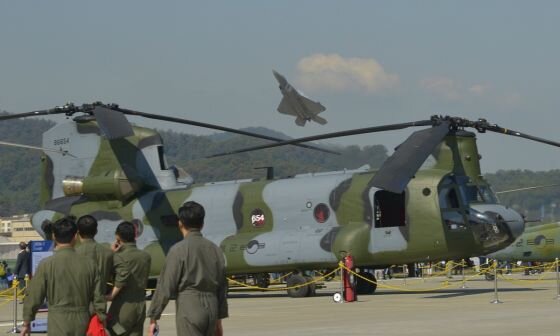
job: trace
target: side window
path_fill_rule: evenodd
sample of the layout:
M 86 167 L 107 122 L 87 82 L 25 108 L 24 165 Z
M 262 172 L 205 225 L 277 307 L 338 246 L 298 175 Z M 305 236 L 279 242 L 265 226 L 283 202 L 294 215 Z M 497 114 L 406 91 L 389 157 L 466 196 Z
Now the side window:
M 405 193 L 398 194 L 383 190 L 380 190 L 374 193 L 374 224 L 376 228 L 406 226 L 405 205 Z

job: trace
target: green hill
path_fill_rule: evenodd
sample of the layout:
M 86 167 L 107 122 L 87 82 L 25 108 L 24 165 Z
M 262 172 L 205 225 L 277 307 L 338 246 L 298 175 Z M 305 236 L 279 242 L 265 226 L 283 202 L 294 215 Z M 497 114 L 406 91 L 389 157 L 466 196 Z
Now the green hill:
M 164 141 L 168 163 L 184 168 L 198 182 L 218 181 L 260 177 L 264 176 L 265 171 L 254 171 L 255 167 L 274 166 L 276 176 L 288 176 L 300 173 L 328 171 L 346 169 L 354 169 L 366 164 L 376 169 L 387 157 L 387 150 L 382 144 L 363 147 L 353 146 L 328 148 L 339 151 L 342 155 L 338 156 L 292 146 L 288 146 L 212 159 L 204 159 L 209 155 L 267 142 L 243 136 L 220 133 L 207 136 L 197 136 L 170 131 L 160 131 Z M 37 151 L 0 146 L 0 216 L 32 212 L 38 210 L 39 162 L 41 152 Z M 499 195 L 502 202 L 525 214 L 530 220 L 544 217 L 544 221 L 560 220 L 560 186 L 535 190 L 510 193 Z M 485 176 L 496 191 L 508 190 L 539 185 L 560 184 L 560 170 L 537 172 L 525 170 L 502 170 Z M 0 141 L 40 146 L 42 133 L 54 125 L 51 121 L 39 119 L 4 121 L 0 123 Z M 284 134 L 264 128 L 251 128 L 246 130 L 281 138 L 289 138 Z
M 207 136 L 197 136 L 170 131 L 159 131 L 164 140 L 166 156 L 169 163 L 184 168 L 198 182 L 218 181 L 259 177 L 263 176 L 264 172 L 254 170 L 255 167 L 274 166 L 276 176 L 287 176 L 301 173 L 326 171 L 357 168 L 365 164 L 377 167 L 387 158 L 387 150 L 382 144 L 363 147 L 354 146 L 329 148 L 338 151 L 343 155 L 334 155 L 293 146 L 271 149 L 219 158 L 205 159 L 209 155 L 235 149 L 257 145 L 266 141 L 238 135 L 222 134 L 215 134 Z M 0 146 L 0 216 L 36 211 L 39 207 L 38 192 L 40 170 L 39 163 L 41 152 L 30 150 Z M 11 120 L 0 122 L 0 141 L 40 146 L 42 139 L 42 133 L 54 125 L 53 122 L 40 119 L 28 119 L 24 120 Z M 280 138 L 289 138 L 285 135 L 265 128 L 251 128 L 246 130 Z

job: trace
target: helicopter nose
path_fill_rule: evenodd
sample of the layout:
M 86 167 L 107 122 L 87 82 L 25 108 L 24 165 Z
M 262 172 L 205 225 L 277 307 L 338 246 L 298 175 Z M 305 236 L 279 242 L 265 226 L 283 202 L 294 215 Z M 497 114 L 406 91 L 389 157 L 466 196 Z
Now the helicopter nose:
M 525 221 L 519 213 L 512 209 L 507 207 L 500 204 L 494 204 L 490 205 L 486 204 L 481 204 L 477 205 L 473 205 L 470 207 L 481 213 L 485 213 L 490 215 L 493 217 L 497 224 L 504 225 L 508 228 L 511 235 L 514 240 L 523 233 L 525 225 Z
M 525 225 L 525 221 L 522 215 L 510 208 L 507 208 L 502 206 L 502 208 L 499 213 L 503 221 L 509 228 L 512 234 L 515 238 L 519 237 L 524 231 Z

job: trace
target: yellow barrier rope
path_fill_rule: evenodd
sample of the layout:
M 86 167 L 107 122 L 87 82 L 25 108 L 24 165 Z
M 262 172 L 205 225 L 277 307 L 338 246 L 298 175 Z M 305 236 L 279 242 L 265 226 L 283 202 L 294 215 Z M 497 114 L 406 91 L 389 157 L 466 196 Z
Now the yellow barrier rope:
M 315 278 L 311 281 L 289 287 L 273 288 L 264 288 L 256 286 L 248 285 L 241 282 L 239 282 L 230 278 L 228 278 L 228 280 L 234 283 L 246 288 L 255 289 L 263 291 L 281 291 L 298 288 L 310 285 L 311 284 L 316 283 L 333 274 L 340 269 L 340 267 L 322 276 Z
M 281 276 L 278 278 L 271 281 L 270 280 L 270 284 L 281 284 L 283 279 L 288 277 L 294 273 L 292 272 L 290 272 L 286 274 L 282 276 Z
M 524 284 L 522 285 L 536 283 L 542 281 L 548 281 L 553 280 L 555 281 L 557 279 L 545 279 L 543 278 L 547 275 L 546 272 L 549 272 L 556 267 L 555 263 L 553 263 L 547 268 L 545 268 L 545 271 L 541 273 L 539 277 L 536 279 L 515 279 L 507 277 L 503 274 L 499 274 L 500 278 L 501 278 L 506 281 L 515 284 Z

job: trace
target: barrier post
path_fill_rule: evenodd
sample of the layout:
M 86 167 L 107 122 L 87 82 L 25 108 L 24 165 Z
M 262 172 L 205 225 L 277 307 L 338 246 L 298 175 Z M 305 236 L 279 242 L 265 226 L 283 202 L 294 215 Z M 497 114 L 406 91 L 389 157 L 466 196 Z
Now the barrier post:
M 465 267 L 464 266 L 465 262 L 464 258 L 461 263 L 461 270 L 462 280 L 462 284 L 461 288 L 464 289 L 466 289 L 467 288 L 465 280 L 465 276 L 464 271 Z
M 404 265 L 403 265 L 404 281 L 404 285 L 406 288 L 407 283 L 406 282 L 408 275 L 408 268 L 406 264 Z
M 503 302 L 499 300 L 498 295 L 498 287 L 497 289 L 498 283 L 498 279 L 497 268 L 498 264 L 496 259 L 494 262 L 494 301 L 493 299 L 490 303 L 496 304 L 500 304 L 503 303 Z
M 19 334 L 20 332 L 17 325 L 17 317 L 18 297 L 18 286 L 16 282 L 13 286 L 14 293 L 13 298 L 13 325 L 12 329 L 7 333 L 11 334 Z
M 556 295 L 556 300 L 560 300 L 560 271 L 559 269 L 560 265 L 558 265 L 558 258 L 556 258 Z

